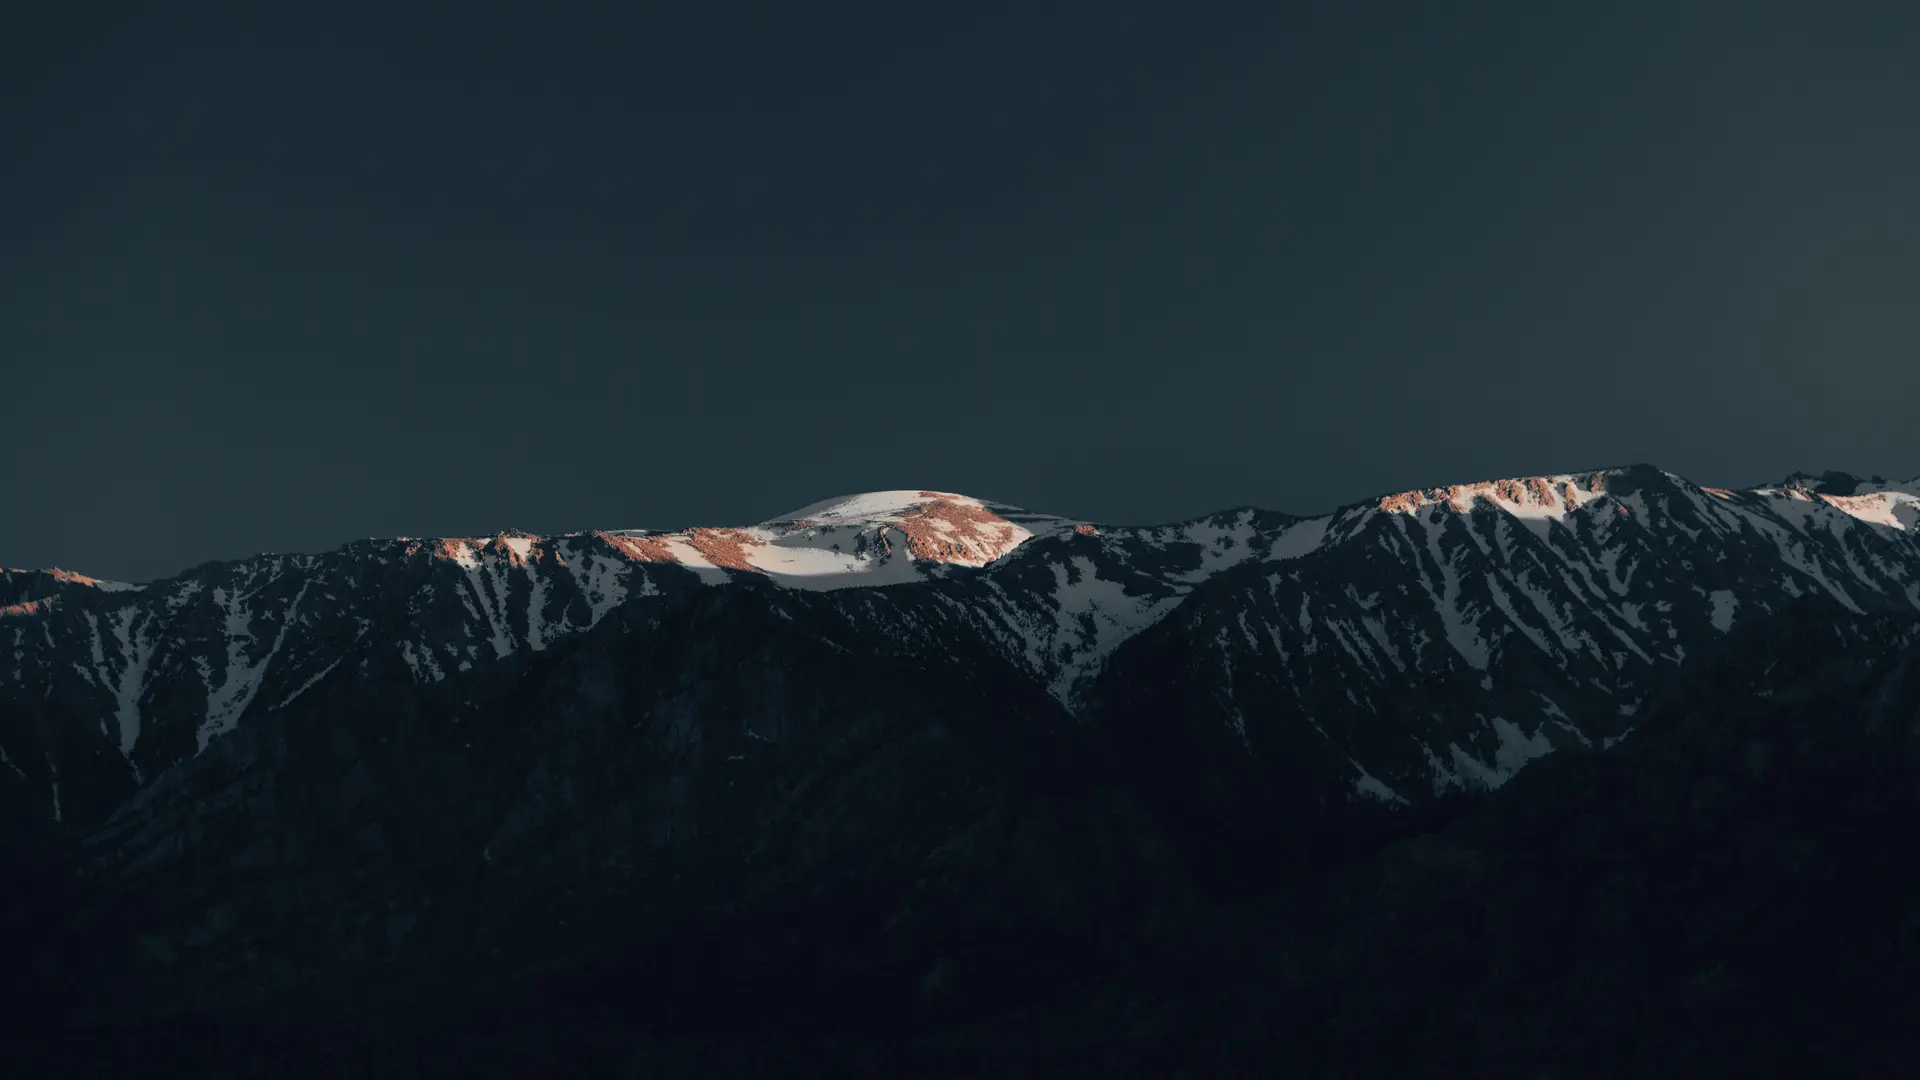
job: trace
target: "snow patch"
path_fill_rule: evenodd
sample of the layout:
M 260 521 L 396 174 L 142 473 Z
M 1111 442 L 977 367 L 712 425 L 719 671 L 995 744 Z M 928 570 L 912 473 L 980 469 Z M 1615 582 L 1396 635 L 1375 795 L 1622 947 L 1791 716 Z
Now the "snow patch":
M 1266 556 L 1271 560 L 1283 560 L 1297 558 L 1319 549 L 1324 543 L 1333 520 L 1332 514 L 1300 521 L 1286 528 L 1273 542 Z
M 709 560 L 688 542 L 675 536 L 664 536 L 659 538 L 676 562 L 695 573 L 706 584 L 723 584 L 730 580 L 729 572 Z
M 316 674 L 307 680 L 276 704 L 272 706 L 270 711 L 282 709 L 303 694 L 327 675 L 341 662 L 339 657 Z
M 1355 789 L 1360 795 L 1383 802 L 1406 805 L 1409 801 L 1386 784 L 1370 774 L 1358 760 L 1350 757 L 1350 762 L 1360 775 L 1355 781 Z
M 123 757 L 131 758 L 141 731 L 140 701 L 146 690 L 147 678 L 154 652 L 155 641 L 146 631 L 151 629 L 151 617 L 144 618 L 134 608 L 125 608 L 114 613 L 109 627 L 121 651 L 122 664 L 119 676 L 114 685 L 119 733 L 119 747 Z
M 1455 768 L 1455 776 L 1465 773 L 1487 789 L 1497 788 L 1517 774 L 1529 762 L 1552 752 L 1554 747 L 1542 731 L 1527 736 L 1516 724 L 1497 716 L 1486 722 L 1498 740 L 1491 766 L 1455 744 L 1449 744 Z
M 1732 626 L 1737 606 L 1737 600 L 1732 590 L 1713 590 L 1709 595 L 1712 605 L 1711 621 L 1716 630 L 1722 633 L 1728 632 Z
M 215 601 L 224 611 L 227 642 L 227 661 L 221 684 L 216 688 L 211 685 L 211 673 L 203 658 L 200 662 L 203 677 L 209 680 L 207 712 L 198 732 L 197 754 L 204 751 L 213 739 L 233 728 L 256 696 L 267 669 L 280 650 L 288 630 L 294 625 L 302 601 L 310 585 L 310 581 L 303 583 L 283 615 L 280 627 L 266 653 L 256 661 L 248 661 L 246 654 L 249 646 L 254 643 L 246 601 L 252 597 L 220 588 L 214 590 Z

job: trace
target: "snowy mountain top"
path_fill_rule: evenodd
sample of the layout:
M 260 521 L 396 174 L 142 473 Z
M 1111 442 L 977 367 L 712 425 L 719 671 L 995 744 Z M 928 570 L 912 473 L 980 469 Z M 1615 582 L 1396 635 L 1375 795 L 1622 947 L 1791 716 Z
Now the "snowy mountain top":
M 1877 476 L 1863 479 L 1839 472 L 1819 474 L 1797 473 L 1776 484 L 1754 489 L 1753 494 L 1770 498 L 1827 504 L 1860 520 L 1902 531 L 1920 528 L 1920 478 L 1901 483 L 1893 483 Z
M 932 502 L 944 501 L 978 507 L 987 505 L 984 501 L 959 494 L 921 489 L 903 489 L 839 496 L 808 505 L 762 524 L 773 524 L 809 521 L 834 524 L 885 523 L 896 521 Z
M 916 557 L 979 565 L 1001 556 L 1028 539 L 1086 524 L 954 493 L 922 489 L 863 493 L 815 503 L 754 527 L 756 532 L 781 537 L 822 530 L 893 528 L 906 536 Z
M 981 567 L 1003 557 L 1037 535 L 1087 527 L 1085 523 L 1038 514 L 952 492 L 921 488 L 852 494 L 811 504 L 781 516 L 749 527 L 699 528 L 675 531 L 623 530 L 601 534 L 633 561 L 677 563 L 697 571 L 727 570 L 761 574 L 792 587 L 823 589 L 921 580 L 933 566 Z
M 1428 506 L 1442 505 L 1457 511 L 1471 511 L 1477 504 L 1485 503 L 1521 517 L 1560 517 L 1607 493 L 1607 478 L 1625 470 L 1604 470 L 1591 473 L 1522 477 L 1403 492 L 1380 497 L 1378 508 L 1389 513 L 1414 513 Z
M 1671 486 L 1755 509 L 1796 505 L 1810 512 L 1825 506 L 1880 528 L 1920 535 L 1920 478 L 1902 483 L 1835 472 L 1794 474 L 1777 483 L 1743 490 L 1698 487 L 1650 465 L 1636 465 L 1579 472 L 1516 477 L 1396 492 L 1307 519 L 1247 509 L 1164 526 L 1117 527 L 1035 512 L 958 493 L 929 489 L 874 491 L 823 500 L 751 526 L 599 530 L 542 537 L 516 528 L 485 537 L 371 539 L 348 544 L 341 555 L 369 555 L 384 563 L 395 554 L 450 561 L 471 572 L 487 565 L 524 567 L 610 559 L 615 564 L 673 564 L 717 584 L 734 572 L 761 575 L 793 588 L 824 589 L 926 580 L 953 567 L 980 568 L 1005 558 L 1036 538 L 1080 534 L 1108 543 L 1153 548 L 1196 543 L 1237 553 L 1250 543 L 1270 559 L 1297 556 L 1346 534 L 1344 527 L 1377 513 L 1416 515 L 1431 509 L 1464 513 L 1498 509 L 1541 529 L 1593 504 L 1629 498 L 1636 489 Z M 148 586 L 98 579 L 69 570 L 0 570 L 11 586 L 0 590 L 0 602 L 17 603 L 74 587 L 105 593 L 138 591 Z
M 1726 500 L 1780 500 L 1827 505 L 1855 519 L 1904 532 L 1920 525 L 1920 480 L 1892 484 L 1879 476 L 1864 479 L 1840 472 L 1796 473 L 1778 483 L 1740 491 L 1696 486 L 1678 476 L 1642 464 L 1580 473 L 1519 477 L 1389 494 L 1361 507 L 1375 506 L 1383 512 L 1413 514 L 1434 506 L 1465 513 L 1481 507 L 1504 510 L 1518 518 L 1556 520 L 1597 501 L 1625 496 L 1649 483 L 1673 485 Z
M 1766 485 L 1753 489 L 1755 493 L 1769 495 L 1799 493 L 1803 497 L 1826 495 L 1847 496 L 1881 490 L 1887 486 L 1887 481 L 1881 476 L 1859 477 L 1843 472 L 1830 470 L 1822 473 L 1796 472 L 1777 483 Z
M 955 493 L 921 489 L 864 493 L 816 503 L 736 533 L 741 561 L 749 568 L 787 579 L 787 583 L 806 585 L 848 575 L 890 570 L 889 578 L 919 575 L 910 571 L 914 564 L 949 564 L 978 568 L 1001 558 L 1035 536 L 1071 528 L 1078 524 Z

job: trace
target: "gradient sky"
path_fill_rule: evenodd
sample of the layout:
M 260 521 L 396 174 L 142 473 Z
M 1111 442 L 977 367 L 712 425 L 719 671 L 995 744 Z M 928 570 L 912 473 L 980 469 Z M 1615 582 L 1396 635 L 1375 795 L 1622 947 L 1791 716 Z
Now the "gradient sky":
M 61 566 L 135 581 L 258 550 L 321 550 L 358 536 L 749 523 L 836 493 L 935 486 L 1095 520 L 1150 523 L 1246 503 L 1303 513 L 1410 487 L 1648 460 L 1706 483 L 1752 485 L 1803 468 L 1920 475 L 1920 63 L 1920 6 L 1819 3 L 1193 4 L 683 4 L 444 5 L 240 4 L 44 5 L 0 20 L 0 439 L 10 497 L 0 515 L 0 566 Z

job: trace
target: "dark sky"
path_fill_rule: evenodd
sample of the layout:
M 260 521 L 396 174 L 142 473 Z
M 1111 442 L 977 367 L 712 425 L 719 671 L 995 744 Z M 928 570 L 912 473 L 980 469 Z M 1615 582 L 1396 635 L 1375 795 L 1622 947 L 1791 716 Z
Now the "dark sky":
M 940 487 L 1097 520 L 1150 523 L 1246 503 L 1305 513 L 1400 488 L 1647 460 L 1707 483 L 1754 484 L 1801 468 L 1920 475 L 1920 61 L 1920 6 L 1819 3 L 1209 4 L 724 4 L 270 4 L 14 5 L 0 20 L 0 447 L 7 468 L 0 562 L 142 579 L 261 550 L 321 550 L 357 536 L 749 523 L 833 494 L 884 487 Z

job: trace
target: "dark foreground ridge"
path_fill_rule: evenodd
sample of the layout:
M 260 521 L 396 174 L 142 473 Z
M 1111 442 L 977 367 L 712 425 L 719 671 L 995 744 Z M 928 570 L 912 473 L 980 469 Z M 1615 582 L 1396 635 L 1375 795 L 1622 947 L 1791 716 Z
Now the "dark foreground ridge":
M 617 580 L 593 570 L 598 541 L 467 554 L 214 567 L 130 593 L 75 580 L 12 578 L 14 671 L 0 673 L 0 806 L 8 813 L 0 904 L 9 1076 L 1345 1076 L 1902 1075 L 1920 1049 L 1920 865 L 1907 840 L 1920 792 L 1920 558 L 1900 519 L 1878 523 L 1841 479 L 1720 495 L 1638 468 L 1581 484 L 1412 492 L 1317 520 L 1239 513 L 1160 530 L 1039 529 L 1009 555 L 875 588 L 802 589 L 763 573 L 646 562 Z M 136 737 L 125 741 L 121 692 L 144 639 Z M 230 709 L 225 665 L 254 673 L 249 699 Z

